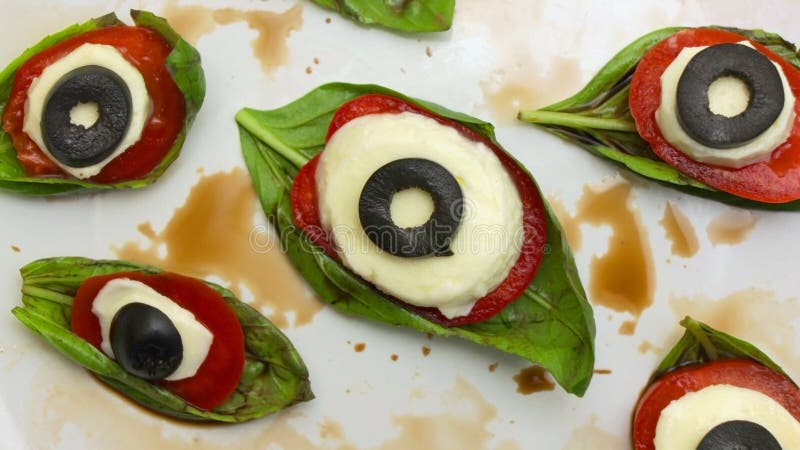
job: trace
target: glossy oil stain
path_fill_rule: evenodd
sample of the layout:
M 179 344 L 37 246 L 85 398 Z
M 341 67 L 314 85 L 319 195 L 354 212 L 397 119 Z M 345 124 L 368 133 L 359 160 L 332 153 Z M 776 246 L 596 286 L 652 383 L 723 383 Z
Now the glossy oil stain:
M 800 355 L 795 348 L 800 332 L 795 324 L 800 316 L 800 302 L 795 298 L 785 299 L 777 298 L 773 292 L 760 289 L 747 289 L 734 292 L 720 299 L 713 299 L 706 296 L 686 297 L 674 296 L 669 302 L 677 321 L 688 315 L 713 327 L 754 344 L 768 355 L 776 359 L 791 375 L 800 376 Z M 677 330 L 666 347 L 670 348 L 683 332 L 682 328 Z
M 245 289 L 252 295 L 252 306 L 263 309 L 278 326 L 287 327 L 291 315 L 295 327 L 310 323 L 323 304 L 311 294 L 281 251 L 280 246 L 268 229 L 254 226 L 254 220 L 260 212 L 257 199 L 248 177 L 243 169 L 237 168 L 229 172 L 221 172 L 204 176 L 192 189 L 183 206 L 176 209 L 172 217 L 162 231 L 156 233 L 148 222 L 139 225 L 139 230 L 149 241 L 149 245 L 143 248 L 135 240 L 112 248 L 119 258 L 150 264 L 172 271 L 200 278 L 215 276 L 227 282 L 232 290 L 242 299 Z M 163 247 L 165 254 L 159 251 Z
M 664 213 L 659 223 L 663 228 L 667 238 L 671 244 L 671 254 L 686 258 L 693 256 L 699 249 L 699 244 L 696 232 L 691 222 L 685 214 L 672 202 L 668 202 L 664 209 Z
M 512 377 L 517 385 L 517 392 L 525 395 L 529 395 L 537 392 L 550 391 L 555 390 L 555 384 L 550 380 L 546 370 L 539 366 L 531 366 L 522 370 Z
M 579 250 L 582 243 L 581 225 L 589 225 L 595 227 L 605 226 L 611 229 L 607 250 L 603 255 L 593 256 L 590 263 L 589 298 L 593 304 L 606 307 L 615 311 L 628 313 L 637 319 L 644 310 L 652 304 L 655 287 L 654 265 L 646 231 L 637 208 L 632 203 L 633 192 L 631 184 L 625 181 L 619 181 L 611 185 L 598 188 L 586 185 L 576 206 L 576 213 L 571 216 L 557 200 L 552 202 L 572 248 Z M 624 323 L 620 330 L 621 334 L 634 334 L 636 320 Z
M 35 448 L 65 448 L 71 445 L 83 448 L 112 448 L 116 450 L 136 450 L 144 448 L 169 448 L 173 450 L 222 450 L 234 448 L 295 450 L 322 448 L 341 450 L 405 450 L 410 448 L 479 450 L 483 449 L 512 450 L 521 448 L 507 439 L 497 444 L 488 426 L 497 418 L 497 408 L 485 399 L 479 388 L 458 377 L 453 388 L 439 395 L 444 412 L 437 414 L 397 414 L 390 416 L 396 433 L 376 445 L 367 447 L 357 445 L 349 438 L 340 422 L 330 417 L 312 423 L 303 414 L 290 409 L 265 418 L 243 424 L 199 427 L 195 425 L 165 420 L 130 406 L 128 402 L 110 390 L 101 388 L 85 371 L 75 366 L 49 366 L 39 372 L 35 381 L 40 388 L 32 396 L 28 416 L 22 426 L 28 442 Z
M 303 21 L 303 5 L 299 3 L 282 13 L 257 10 L 243 10 L 231 8 L 216 9 L 193 5 L 183 6 L 178 4 L 176 0 L 171 0 L 165 4 L 162 13 L 174 28 L 189 41 L 196 44 L 200 37 L 214 31 L 217 26 L 231 24 L 237 22 L 245 22 L 249 28 L 257 32 L 257 36 L 251 43 L 254 57 L 258 59 L 264 72 L 269 74 L 277 67 L 287 63 L 289 56 L 289 49 L 286 42 L 291 32 L 301 29 Z
M 756 224 L 756 219 L 753 213 L 745 210 L 731 209 L 713 218 L 708 225 L 706 230 L 710 241 L 714 246 L 721 245 L 733 245 L 741 243 L 745 240 Z

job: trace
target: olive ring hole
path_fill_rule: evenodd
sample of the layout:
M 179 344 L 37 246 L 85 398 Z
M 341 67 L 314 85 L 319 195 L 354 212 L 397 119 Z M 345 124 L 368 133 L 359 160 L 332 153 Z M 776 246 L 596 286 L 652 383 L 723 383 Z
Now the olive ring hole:
M 389 254 L 402 257 L 444 256 L 453 255 L 450 246 L 462 220 L 464 208 L 463 194 L 457 180 L 447 169 L 432 161 L 420 158 L 406 158 L 393 161 L 381 167 L 371 175 L 363 187 L 359 200 L 359 217 L 361 225 L 370 241 Z

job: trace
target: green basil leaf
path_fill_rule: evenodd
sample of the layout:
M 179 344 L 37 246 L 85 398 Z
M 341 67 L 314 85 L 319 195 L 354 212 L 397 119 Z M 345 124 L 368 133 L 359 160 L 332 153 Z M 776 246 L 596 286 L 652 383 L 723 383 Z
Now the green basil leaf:
M 58 257 L 34 261 L 21 269 L 23 306 L 14 308 L 13 313 L 24 325 L 43 337 L 61 352 L 96 375 L 105 382 L 144 406 L 176 418 L 203 421 L 240 422 L 257 418 L 277 411 L 296 403 L 313 399 L 307 370 L 298 353 L 283 333 L 257 311 L 239 300 L 227 289 L 210 282 L 205 283 L 219 292 L 235 313 L 244 331 L 246 356 L 244 372 L 236 390 L 226 402 L 212 411 L 199 410 L 167 390 L 127 373 L 117 363 L 95 347 L 71 332 L 70 314 L 73 298 L 81 284 L 89 277 L 120 272 L 131 271 L 153 274 L 162 271 L 154 267 L 123 261 L 97 260 L 75 257 Z
M 378 93 L 394 96 L 461 123 L 489 139 L 497 146 L 492 125 L 469 116 L 451 111 L 434 104 L 411 98 L 380 86 L 334 83 L 319 87 L 292 103 L 274 110 L 263 111 L 245 108 L 236 115 L 241 133 L 252 136 L 241 138 L 244 158 L 265 213 L 278 230 L 284 250 L 301 275 L 323 300 L 342 312 L 397 326 L 404 326 L 440 336 L 456 336 L 520 356 L 544 367 L 566 391 L 581 396 L 588 387 L 593 371 L 595 326 L 591 308 L 588 303 L 562 229 L 551 209 L 547 206 L 547 248 L 535 279 L 523 294 L 494 317 L 476 324 L 448 328 L 429 321 L 403 308 L 328 256 L 293 225 L 289 189 L 296 171 L 323 148 L 328 127 L 334 113 L 343 103 L 365 94 Z M 273 168 L 282 168 L 284 179 L 279 182 Z M 275 201 L 276 184 L 281 193 L 279 201 Z M 250 139 L 257 140 L 261 145 L 253 145 Z
M 312 0 L 322 7 L 334 10 L 342 15 L 366 25 L 379 25 L 391 29 L 407 32 L 434 32 L 448 30 L 451 26 L 454 12 L 455 0 Z
M 800 200 L 779 204 L 769 204 L 742 198 L 719 190 L 691 178 L 661 160 L 638 134 L 628 106 L 628 95 L 632 74 L 641 59 L 652 47 L 683 28 L 675 27 L 657 30 L 638 39 L 615 55 L 582 90 L 572 97 L 538 110 L 524 110 L 519 113 L 520 120 L 534 124 L 601 157 L 615 162 L 644 177 L 681 191 L 737 206 L 774 210 L 800 210 Z M 759 30 L 747 30 L 732 28 L 722 28 L 760 43 L 782 56 L 800 69 L 800 63 L 795 46 L 775 34 Z
M 724 358 L 741 358 L 753 360 L 788 378 L 787 374 L 775 362 L 753 345 L 749 343 L 717 330 L 705 324 L 686 316 L 680 323 L 686 330 L 685 334 L 669 353 L 657 368 L 652 380 L 656 379 L 674 369 L 689 365 L 702 364 Z
M 175 141 L 161 162 L 144 178 L 113 183 L 103 184 L 83 180 L 48 177 L 27 177 L 23 168 L 18 161 L 10 138 L 4 130 L 0 129 L 0 189 L 26 195 L 48 195 L 74 193 L 83 193 L 102 190 L 133 188 L 140 188 L 151 184 L 156 181 L 179 155 L 187 133 L 202 104 L 205 93 L 205 81 L 199 53 L 170 27 L 165 20 L 148 12 L 132 10 L 131 15 L 136 25 L 150 28 L 163 36 L 173 48 L 165 62 L 169 71 L 185 99 L 185 117 L 183 126 Z M 80 24 L 71 26 L 57 33 L 46 37 L 14 60 L 0 73 L 0 111 L 4 111 L 9 97 L 14 78 L 19 68 L 34 55 L 81 33 L 105 27 L 124 25 L 113 13 Z

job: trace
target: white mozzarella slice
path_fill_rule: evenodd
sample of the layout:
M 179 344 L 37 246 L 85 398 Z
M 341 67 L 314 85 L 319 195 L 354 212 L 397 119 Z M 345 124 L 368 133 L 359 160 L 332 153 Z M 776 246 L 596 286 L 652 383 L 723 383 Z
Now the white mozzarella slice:
M 110 281 L 101 288 L 93 302 L 92 312 L 99 319 L 101 330 L 102 341 L 101 348 L 109 357 L 114 358 L 110 340 L 110 328 L 114 317 L 121 308 L 130 303 L 142 303 L 156 308 L 165 314 L 171 320 L 181 337 L 183 349 L 183 354 L 181 364 L 166 380 L 178 380 L 194 376 L 199 368 L 205 360 L 213 340 L 213 334 L 195 318 L 194 314 L 179 305 L 169 298 L 159 293 L 144 283 L 126 278 L 118 278 Z
M 119 156 L 139 140 L 151 112 L 151 103 L 142 74 L 113 46 L 107 45 L 85 43 L 62 58 L 45 68 L 40 76 L 33 81 L 28 89 L 24 115 L 23 130 L 49 158 L 67 173 L 79 179 L 84 179 L 96 175 L 111 161 Z M 89 65 L 101 66 L 114 72 L 126 83 L 131 95 L 131 109 L 130 122 L 126 133 L 111 155 L 101 162 L 85 167 L 78 168 L 66 166 L 53 157 L 45 145 L 41 130 L 42 118 L 46 101 L 51 90 L 63 76 L 76 69 Z M 85 116 L 86 112 L 78 110 L 72 121 L 88 120 Z
M 323 151 L 316 174 L 319 195 L 320 217 L 324 227 L 331 232 L 343 263 L 356 273 L 383 291 L 413 305 L 438 308 L 446 317 L 452 318 L 468 314 L 476 301 L 496 287 L 507 275 L 519 256 L 523 238 L 522 205 L 515 185 L 497 157 L 486 145 L 468 139 L 455 130 L 419 113 L 367 115 L 350 121 L 333 135 Z M 385 164 L 403 158 L 423 158 L 436 162 L 451 172 L 461 187 L 465 205 L 464 217 L 452 241 L 453 256 L 442 257 L 402 258 L 385 253 L 370 241 L 360 224 L 358 205 L 361 192 L 368 178 Z M 430 210 L 429 199 L 412 191 L 402 198 L 395 197 L 392 214 L 400 215 L 404 209 Z M 419 221 L 421 217 L 412 217 L 410 221 Z
M 743 145 L 734 148 L 718 149 L 706 146 L 696 141 L 686 133 L 679 123 L 677 113 L 677 88 L 681 75 L 693 57 L 708 46 L 684 47 L 661 76 L 661 103 L 655 115 L 661 133 L 671 145 L 696 161 L 725 167 L 738 168 L 767 160 L 775 149 L 788 139 L 793 129 L 796 115 L 794 109 L 795 99 L 781 66 L 774 63 L 782 80 L 785 100 L 782 110 L 775 122 L 757 138 Z M 740 108 L 745 94 L 749 101 L 749 92 L 743 94 L 741 90 L 743 83 L 724 82 L 720 83 L 713 83 L 709 92 L 710 107 L 717 110 L 713 112 L 728 116 Z M 741 45 L 753 46 L 745 41 Z
M 767 395 L 757 391 L 730 385 L 712 385 L 695 392 L 689 393 L 670 403 L 661 413 L 657 426 L 654 442 L 656 450 L 679 450 L 696 449 L 705 435 L 718 425 L 729 421 L 742 420 L 759 424 L 771 432 L 784 449 L 800 449 L 800 423 L 779 403 Z

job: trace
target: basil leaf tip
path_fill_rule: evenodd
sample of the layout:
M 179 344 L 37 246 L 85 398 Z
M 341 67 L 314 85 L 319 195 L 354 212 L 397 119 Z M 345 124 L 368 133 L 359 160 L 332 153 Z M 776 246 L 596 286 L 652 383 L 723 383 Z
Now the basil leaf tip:
M 723 332 L 715 329 L 706 324 L 687 316 L 680 323 L 686 330 L 683 336 L 670 351 L 653 374 L 652 381 L 675 369 L 689 365 L 701 364 L 710 362 L 720 359 L 740 358 L 753 360 L 788 378 L 788 376 L 782 368 L 765 354 L 752 344 Z
M 365 25 L 377 25 L 393 30 L 412 33 L 425 32 L 435 32 L 448 30 L 451 26 L 454 14 L 455 0 L 312 0 L 317 4 L 325 8 L 333 10 L 346 17 Z

